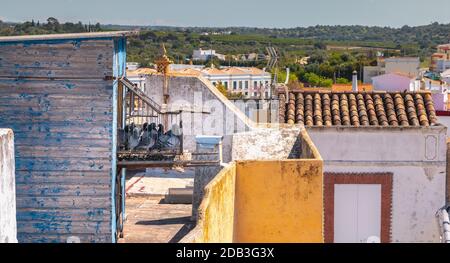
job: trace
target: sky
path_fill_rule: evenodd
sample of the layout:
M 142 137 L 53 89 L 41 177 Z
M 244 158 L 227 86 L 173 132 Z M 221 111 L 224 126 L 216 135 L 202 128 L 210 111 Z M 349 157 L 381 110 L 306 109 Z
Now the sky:
M 450 23 L 450 0 L 312 0 L 163 0 L 34 0 L 0 0 L 0 20 L 12 22 L 35 21 L 45 21 L 47 17 L 53 16 L 62 22 L 75 22 L 130 25 L 223 27 L 230 26 L 239 26 L 281 28 L 300 27 L 316 25 L 369 25 L 399 27 L 406 25 L 412 26 L 430 24 L 431 22 Z

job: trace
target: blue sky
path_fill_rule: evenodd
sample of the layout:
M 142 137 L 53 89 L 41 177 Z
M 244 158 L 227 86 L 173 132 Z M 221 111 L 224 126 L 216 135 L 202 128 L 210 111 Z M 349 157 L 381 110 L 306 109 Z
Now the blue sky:
M 374 25 L 399 27 L 405 25 L 423 25 L 431 22 L 450 23 L 450 0 L 348 0 L 163 0 L 37 0 L 2 0 L 0 12 L 0 20 L 17 22 L 34 19 L 43 21 L 51 15 L 63 21 L 99 22 L 105 24 L 148 25 L 195 26 L 239 26 L 262 27 L 291 27 L 317 25 Z

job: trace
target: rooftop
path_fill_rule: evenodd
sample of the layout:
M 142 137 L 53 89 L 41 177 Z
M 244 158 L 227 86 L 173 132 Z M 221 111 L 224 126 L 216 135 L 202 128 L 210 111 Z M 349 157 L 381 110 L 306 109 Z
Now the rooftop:
M 37 35 L 10 36 L 0 37 L 0 43 L 7 42 L 14 42 L 35 41 L 55 40 L 76 39 L 87 39 L 108 38 L 123 37 L 135 34 L 138 32 L 130 31 L 111 31 L 109 32 L 97 32 L 79 33 L 59 34 Z
M 427 92 L 407 92 L 403 93 L 371 92 L 311 92 L 298 91 L 294 92 L 290 92 L 287 99 L 285 93 L 279 93 L 280 104 L 279 107 L 280 122 L 291 124 L 303 124 L 306 126 L 385 126 L 404 127 L 408 126 L 425 127 L 437 124 L 436 112 L 433 103 L 431 93 Z
M 271 74 L 268 72 L 266 72 L 258 68 L 254 67 L 224 67 L 220 69 L 213 67 L 208 68 L 198 69 L 193 69 L 193 68 L 189 70 L 186 68 L 182 69 L 178 69 L 172 70 L 172 72 L 183 73 L 185 73 L 189 75 L 195 74 L 199 74 L 201 73 L 212 76 L 213 75 L 262 75 Z
M 127 70 L 127 76 L 131 76 L 148 75 L 155 74 L 157 73 L 156 69 L 150 68 L 139 68 L 135 70 Z

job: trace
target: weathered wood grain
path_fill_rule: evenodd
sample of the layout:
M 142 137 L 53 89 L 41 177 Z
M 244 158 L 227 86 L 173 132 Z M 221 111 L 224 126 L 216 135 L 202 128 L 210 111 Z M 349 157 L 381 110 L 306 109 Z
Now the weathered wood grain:
M 103 77 L 112 75 L 114 49 L 113 40 L 94 40 L 84 41 L 78 40 L 65 42 L 21 44 L 0 45 L 0 127 L 11 127 L 15 133 L 16 179 L 18 238 L 20 242 L 65 242 L 68 236 L 79 236 L 82 242 L 111 242 L 111 217 L 112 209 L 111 196 L 112 148 L 113 82 Z M 36 79 L 36 77 L 51 77 L 59 79 Z M 30 78 L 17 80 L 18 76 Z

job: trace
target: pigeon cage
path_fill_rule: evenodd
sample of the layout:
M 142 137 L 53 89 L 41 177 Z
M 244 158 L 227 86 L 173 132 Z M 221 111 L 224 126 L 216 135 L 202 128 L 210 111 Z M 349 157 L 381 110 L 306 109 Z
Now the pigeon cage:
M 177 156 L 183 154 L 183 143 L 182 128 L 181 111 L 167 111 L 162 109 L 162 107 L 149 97 L 126 78 L 122 78 L 119 82 L 119 101 L 118 105 L 119 113 L 118 120 L 119 118 L 118 140 L 119 154 L 118 159 L 121 161 L 125 160 L 130 161 L 172 161 Z

